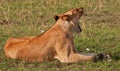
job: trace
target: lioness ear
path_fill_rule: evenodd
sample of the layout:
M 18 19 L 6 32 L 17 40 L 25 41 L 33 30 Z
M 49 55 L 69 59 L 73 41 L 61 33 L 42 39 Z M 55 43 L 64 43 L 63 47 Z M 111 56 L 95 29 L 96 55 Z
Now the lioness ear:
M 71 16 L 69 15 L 63 15 L 61 18 L 64 20 L 70 21 L 71 20 Z
M 54 19 L 57 21 L 59 18 L 59 16 L 57 15 L 53 17 L 55 18 Z

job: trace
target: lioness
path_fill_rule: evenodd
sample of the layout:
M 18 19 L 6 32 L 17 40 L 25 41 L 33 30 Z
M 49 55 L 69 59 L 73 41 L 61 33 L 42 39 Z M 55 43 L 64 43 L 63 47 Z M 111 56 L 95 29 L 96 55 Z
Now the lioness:
M 73 35 L 74 31 L 76 33 L 80 33 L 82 31 L 80 26 L 79 25 L 79 20 L 83 13 L 83 9 L 82 7 L 80 8 L 72 9 L 58 16 L 55 16 L 56 23 L 48 30 L 43 34 L 41 35 L 31 37 L 21 38 L 12 38 L 8 39 L 8 40 L 5 45 L 4 50 L 6 56 L 15 59 L 21 59 L 31 61 L 40 61 L 57 59 L 61 62 L 67 63 L 74 62 L 78 62 L 84 60 L 91 60 L 100 59 L 101 57 L 101 55 L 83 55 L 76 52 L 74 44 Z

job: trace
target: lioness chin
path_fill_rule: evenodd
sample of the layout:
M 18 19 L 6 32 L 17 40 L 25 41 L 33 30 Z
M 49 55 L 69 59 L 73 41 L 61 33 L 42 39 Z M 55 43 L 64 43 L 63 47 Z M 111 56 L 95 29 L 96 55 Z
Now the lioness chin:
M 31 61 L 40 61 L 57 59 L 61 62 L 68 63 L 74 62 L 78 62 L 84 60 L 96 60 L 101 58 L 101 56 L 99 55 L 84 55 L 77 53 L 75 47 L 73 37 L 74 39 L 73 33 L 80 33 L 82 31 L 80 26 L 79 25 L 79 20 L 83 13 L 83 9 L 82 7 L 80 8 L 72 9 L 58 16 L 56 16 L 54 17 L 56 21 L 54 25 L 48 30 L 44 33 L 44 34 L 32 37 L 18 38 L 9 38 L 4 47 L 4 51 L 6 56 L 15 59 L 19 59 Z

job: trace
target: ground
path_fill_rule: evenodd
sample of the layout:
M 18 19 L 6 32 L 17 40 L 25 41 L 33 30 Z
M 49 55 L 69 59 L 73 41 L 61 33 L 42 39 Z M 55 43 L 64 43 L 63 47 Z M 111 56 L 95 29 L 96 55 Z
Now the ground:
M 1 0 L 0 3 L 0 71 L 120 71 L 120 21 L 120 1 L 118 0 Z M 3 50 L 4 45 L 6 41 L 9 37 L 19 37 L 32 36 L 39 35 L 50 27 L 55 23 L 54 16 L 62 13 L 72 8 L 77 8 L 79 7 L 84 7 L 85 12 L 82 18 L 81 17 L 81 22 L 80 24 L 83 30 L 81 34 L 75 34 L 75 44 L 78 52 L 83 53 L 108 53 L 112 56 L 112 61 L 105 61 L 105 60 L 97 62 L 96 63 L 87 61 L 86 63 L 85 61 L 81 62 L 68 64 L 63 64 L 56 60 L 49 62 L 48 61 L 42 62 L 29 62 L 20 60 L 16 60 L 10 59 L 5 57 Z

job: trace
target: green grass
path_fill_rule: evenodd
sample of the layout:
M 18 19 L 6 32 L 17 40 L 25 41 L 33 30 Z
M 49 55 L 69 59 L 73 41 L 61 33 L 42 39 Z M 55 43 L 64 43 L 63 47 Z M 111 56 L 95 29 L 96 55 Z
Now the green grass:
M 1 0 L 0 3 L 0 71 L 120 71 L 120 21 L 120 1 L 118 0 Z M 92 62 L 84 62 L 86 61 L 70 64 L 62 64 L 58 61 L 57 60 L 50 62 L 30 62 L 18 60 L 9 59 L 5 57 L 3 50 L 4 45 L 6 41 L 9 37 L 21 37 L 38 35 L 40 34 L 54 24 L 55 20 L 53 18 L 54 15 L 57 15 L 62 13 L 72 8 L 76 8 L 77 7 L 84 7 L 85 12 L 82 19 L 82 23 L 80 24 L 83 30 L 81 34 L 79 34 L 75 35 L 75 44 L 78 51 L 82 53 L 110 53 L 112 57 L 112 61 L 110 62 L 104 60 L 96 63 Z M 86 47 L 87 48 L 91 49 L 88 51 L 86 51 Z

